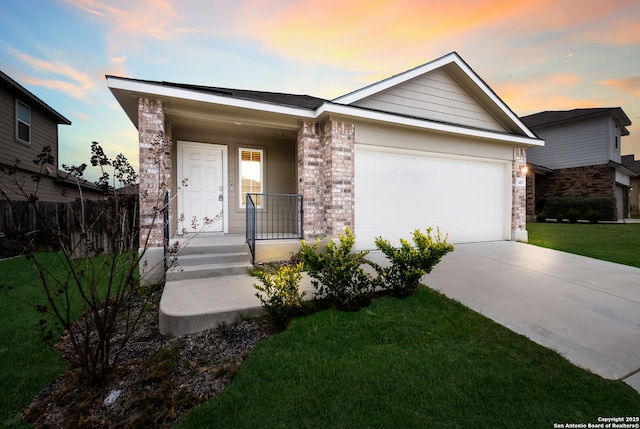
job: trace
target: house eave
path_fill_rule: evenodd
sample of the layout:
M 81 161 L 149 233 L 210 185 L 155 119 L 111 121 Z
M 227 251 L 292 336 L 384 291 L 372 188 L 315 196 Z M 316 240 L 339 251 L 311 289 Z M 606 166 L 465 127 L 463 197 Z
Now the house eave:
M 183 88 L 171 87 L 111 76 L 107 76 L 107 82 L 108 86 L 137 129 L 137 98 L 150 96 L 163 101 L 174 100 L 186 100 L 249 110 L 266 112 L 309 119 L 314 119 L 314 111 L 310 109 L 304 109 L 263 102 L 241 99 L 210 94 Z M 135 99 L 135 103 L 127 102 L 126 97 Z
M 631 177 L 635 177 L 639 175 L 622 164 L 618 163 L 614 161 L 609 161 L 608 166 L 617 170 L 618 172 Z
M 544 140 L 538 139 L 530 132 L 530 137 L 465 127 L 423 119 L 409 117 L 330 102 L 324 103 L 316 109 L 305 109 L 264 102 L 234 98 L 205 93 L 188 89 L 171 87 L 111 76 L 107 76 L 108 86 L 137 129 L 137 98 L 142 97 L 150 97 L 164 101 L 177 100 L 184 100 L 200 102 L 212 105 L 256 112 L 263 112 L 298 120 L 310 120 L 314 121 L 332 115 L 354 120 L 376 121 L 392 125 L 398 125 L 436 132 L 456 134 L 457 135 L 504 142 L 526 147 L 544 146 Z M 238 121 L 242 121 L 238 115 Z
M 0 70 L 0 78 L 12 89 L 14 93 L 19 94 L 19 98 L 23 98 L 23 100 L 37 105 L 45 112 L 53 118 L 55 118 L 57 124 L 62 125 L 71 125 L 71 121 L 58 112 L 50 106 L 28 90 Z
M 536 138 L 496 132 L 487 130 L 476 129 L 422 119 L 402 116 L 394 114 L 331 103 L 326 103 L 317 110 L 317 118 L 326 115 L 336 115 L 353 119 L 381 122 L 393 125 L 397 125 L 443 133 L 453 134 L 462 136 L 501 141 L 501 142 L 514 144 L 519 146 L 528 147 L 544 146 L 544 140 Z

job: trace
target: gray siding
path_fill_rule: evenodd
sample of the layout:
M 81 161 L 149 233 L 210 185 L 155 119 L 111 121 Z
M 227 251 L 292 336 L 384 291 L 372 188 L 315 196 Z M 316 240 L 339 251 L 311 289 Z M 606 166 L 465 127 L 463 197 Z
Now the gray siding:
M 45 146 L 51 146 L 53 155 L 56 161 L 53 167 L 54 172 L 57 168 L 58 156 L 58 134 L 57 123 L 45 115 L 27 100 L 21 100 L 30 107 L 31 117 L 31 144 L 25 144 L 15 139 L 15 96 L 0 87 L 0 163 L 15 165 L 16 160 L 20 160 L 19 166 L 29 171 L 36 171 L 37 168 L 33 161 Z
M 608 121 L 609 122 L 608 126 L 610 135 L 609 139 L 610 155 L 609 155 L 611 160 L 618 163 L 621 163 L 621 129 L 611 117 Z M 616 147 L 616 137 L 618 142 L 618 147 Z
M 549 168 L 566 168 L 606 164 L 610 158 L 611 130 L 610 132 L 611 123 L 610 119 L 606 117 L 597 118 L 544 128 L 538 128 L 533 130 L 539 137 L 545 140 L 545 146 L 532 148 L 527 150 L 527 161 L 539 165 Z
M 499 122 L 444 70 L 438 69 L 397 86 L 354 103 L 354 105 L 392 113 L 457 124 L 495 131 L 507 131 Z

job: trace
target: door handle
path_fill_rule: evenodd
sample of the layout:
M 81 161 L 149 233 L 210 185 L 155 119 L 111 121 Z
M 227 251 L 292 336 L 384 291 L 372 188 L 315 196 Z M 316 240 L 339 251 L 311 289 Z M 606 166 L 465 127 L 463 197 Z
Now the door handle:
M 219 196 L 219 200 L 218 198 L 219 201 L 223 201 L 223 196 L 221 193 Z

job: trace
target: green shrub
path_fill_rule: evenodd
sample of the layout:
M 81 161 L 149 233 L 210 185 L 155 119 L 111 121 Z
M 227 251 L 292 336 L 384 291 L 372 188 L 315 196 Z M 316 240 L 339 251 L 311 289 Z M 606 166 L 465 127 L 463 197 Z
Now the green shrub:
M 315 244 L 309 245 L 303 240 L 301 244 L 301 255 L 305 268 L 313 279 L 312 284 L 320 297 L 335 301 L 336 305 L 340 308 L 350 310 L 356 308 L 366 300 L 373 289 L 373 279 L 361 267 L 368 252 L 361 252 L 353 253 L 352 249 L 355 244 L 355 237 L 347 227 L 344 234 L 338 234 L 339 244 L 332 239 L 325 245 L 321 246 L 320 240 L 316 240 Z
M 407 239 L 400 239 L 401 246 L 397 248 L 393 247 L 390 242 L 378 236 L 375 241 L 377 248 L 384 253 L 391 263 L 387 268 L 376 267 L 383 283 L 383 287 L 390 290 L 397 295 L 406 296 L 415 292 L 420 284 L 420 280 L 425 274 L 429 273 L 445 254 L 453 250 L 453 245 L 447 243 L 446 237 L 443 239 L 438 229 L 436 236 L 432 235 L 432 228 L 428 228 L 425 235 L 418 229 L 414 231 L 412 235 L 415 246 L 412 246 Z
M 272 322 L 277 328 L 282 328 L 288 319 L 302 310 L 302 299 L 306 293 L 299 290 L 299 284 L 302 278 L 303 264 L 301 262 L 295 265 L 286 265 L 279 267 L 275 273 L 264 271 L 255 271 L 254 275 L 262 281 L 263 285 L 253 284 L 254 288 L 259 291 L 256 295 L 260 300 L 265 311 Z
M 577 222 L 577 220 L 588 220 L 593 223 L 603 220 L 616 221 L 616 202 L 615 198 L 586 197 L 555 197 L 547 200 L 544 205 L 544 210 L 548 218 L 556 219 L 560 221 L 566 218 L 571 222 Z

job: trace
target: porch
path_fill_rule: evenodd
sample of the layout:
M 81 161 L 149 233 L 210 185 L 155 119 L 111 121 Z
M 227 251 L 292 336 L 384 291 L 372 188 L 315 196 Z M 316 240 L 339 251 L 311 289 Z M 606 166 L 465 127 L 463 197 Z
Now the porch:
M 249 248 L 244 235 L 202 234 L 191 239 L 183 245 L 176 264 L 168 270 L 159 310 L 159 328 L 161 333 L 169 335 L 180 335 L 214 328 L 223 323 L 232 323 L 243 317 L 255 317 L 262 314 L 262 308 L 253 286 L 258 280 L 248 274 L 251 268 Z M 268 240 L 258 242 L 257 249 L 274 255 L 291 248 L 299 247 L 299 240 Z M 309 279 L 305 276 L 302 283 L 303 288 L 311 298 L 313 289 Z
M 246 199 L 246 234 L 201 233 L 184 235 L 168 240 L 168 250 L 166 256 L 167 266 L 164 289 L 160 304 L 159 326 L 162 334 L 179 335 L 216 327 L 222 323 L 231 323 L 242 317 L 252 317 L 262 314 L 261 304 L 252 285 L 258 280 L 249 275 L 254 263 L 288 260 L 299 251 L 302 234 L 302 197 L 298 195 L 248 193 Z

